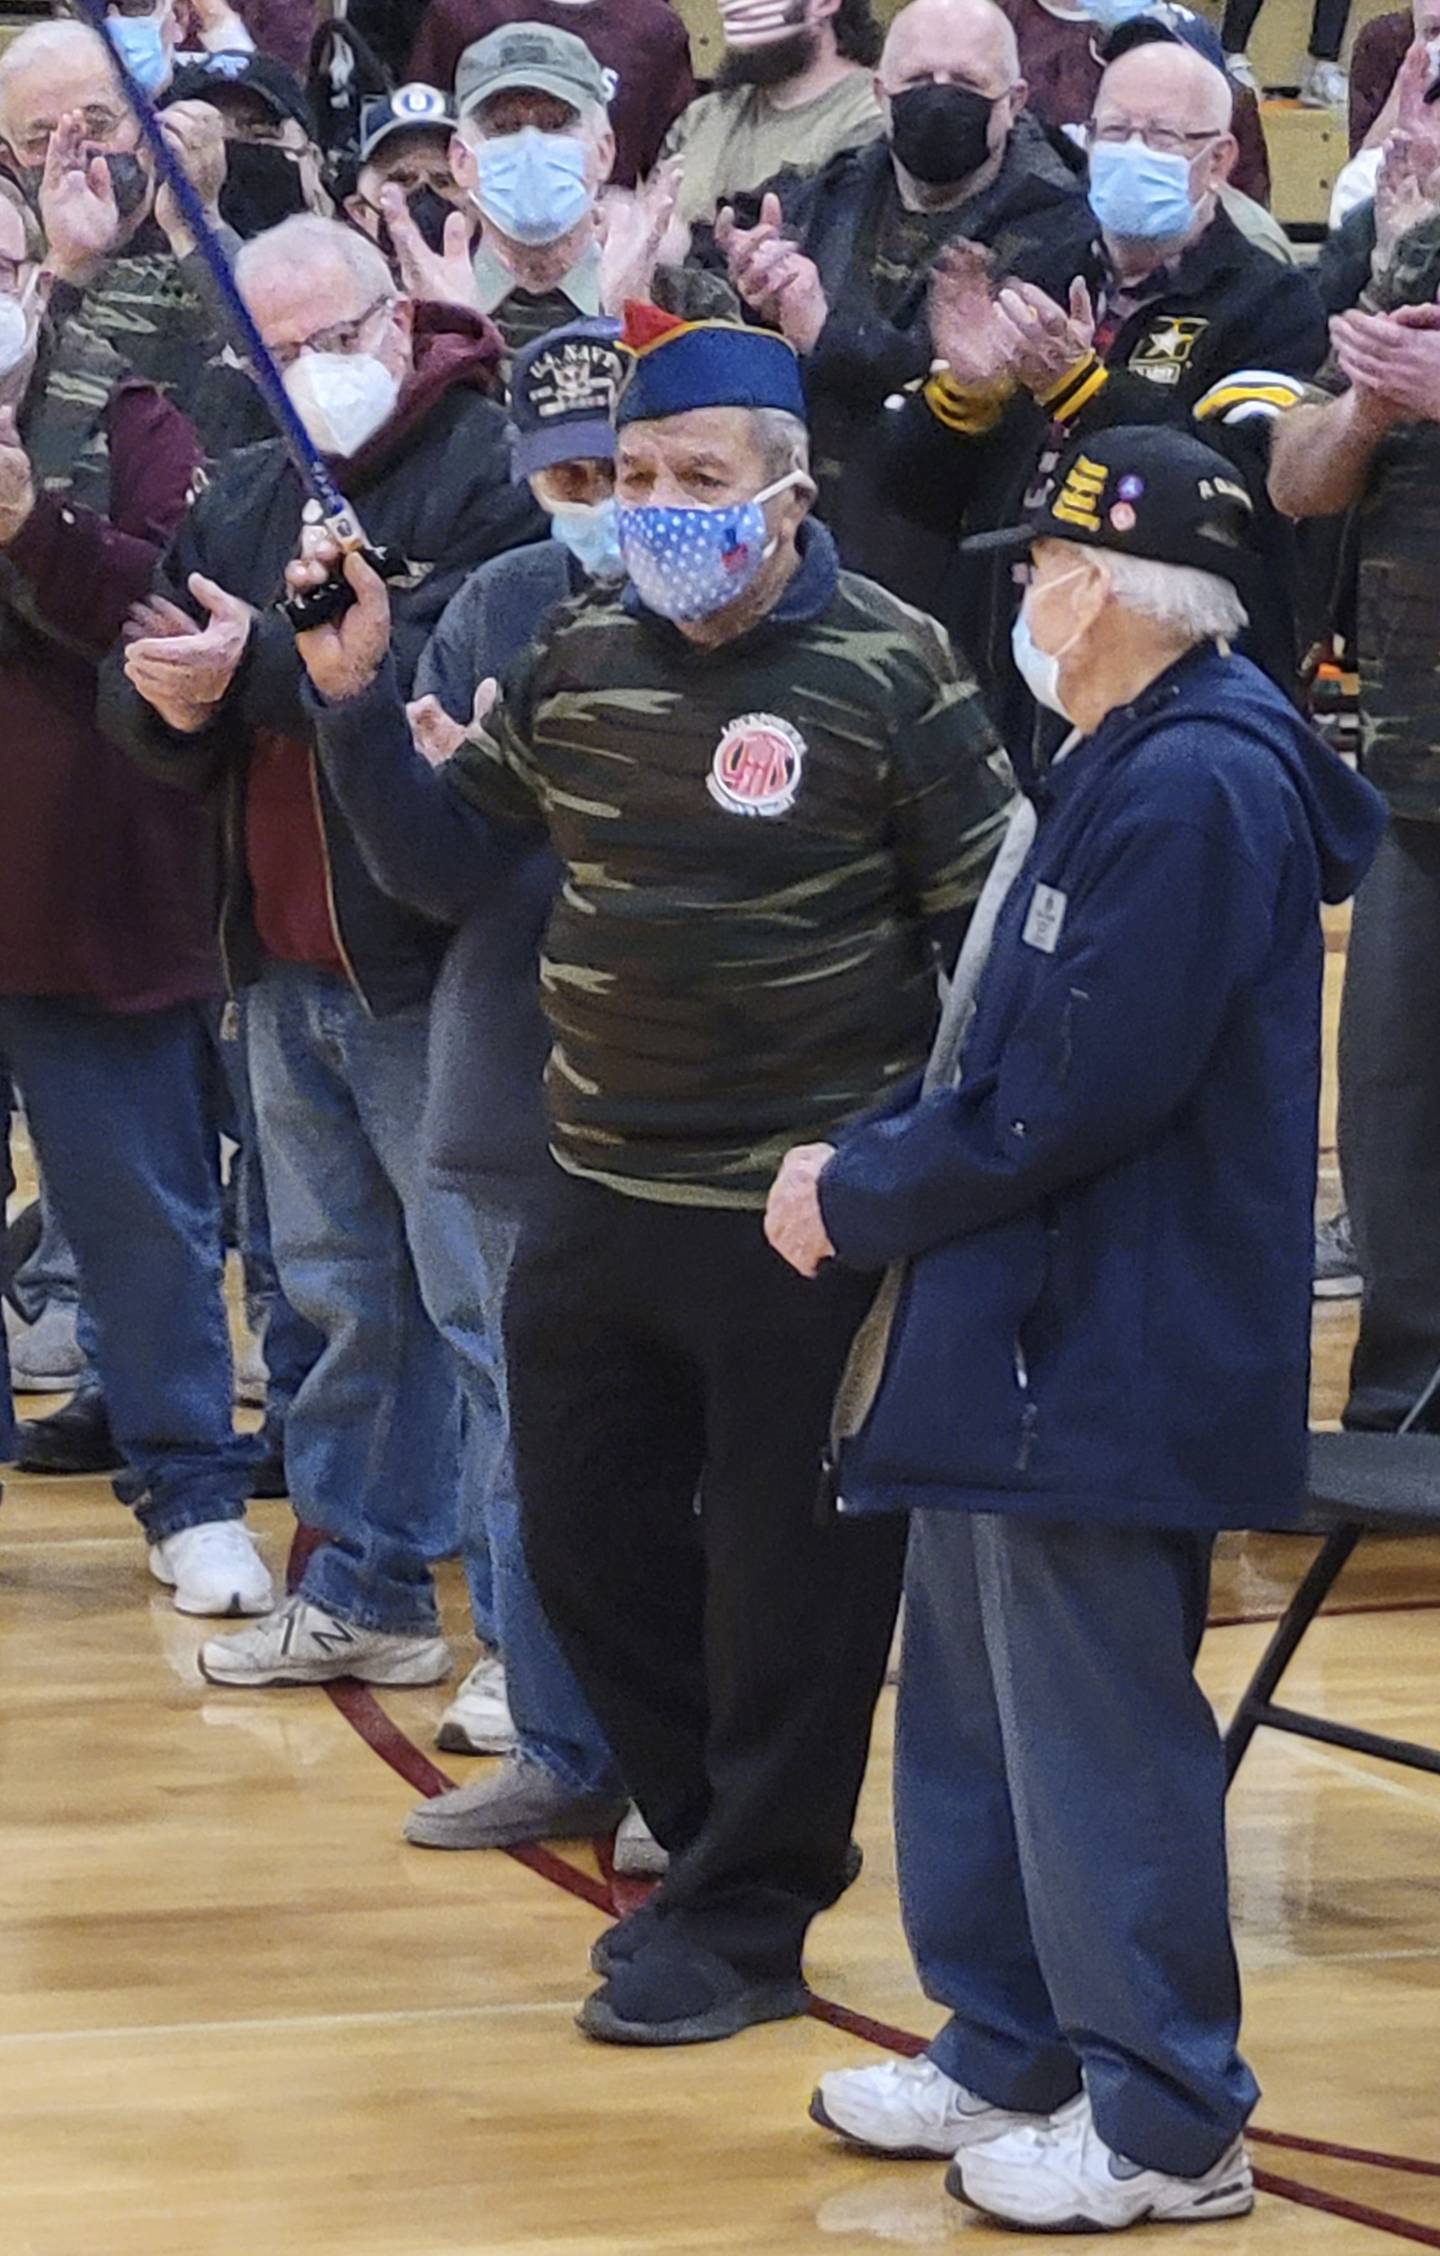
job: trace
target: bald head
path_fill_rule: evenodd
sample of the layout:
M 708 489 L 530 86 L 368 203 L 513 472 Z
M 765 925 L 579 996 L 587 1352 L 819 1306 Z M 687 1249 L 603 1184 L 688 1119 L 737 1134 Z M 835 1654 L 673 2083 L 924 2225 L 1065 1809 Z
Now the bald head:
M 1095 103 L 1095 118 L 1123 113 L 1137 123 L 1162 124 L 1189 133 L 1229 134 L 1234 106 L 1232 87 L 1225 75 L 1190 46 L 1172 41 L 1153 41 L 1131 49 L 1108 67 L 1102 78 Z
M 885 41 L 879 69 L 880 88 L 893 95 L 910 85 L 931 81 L 961 84 L 995 98 L 1014 89 L 1021 76 L 1015 32 L 1009 20 L 993 0 L 909 0 L 893 20 Z

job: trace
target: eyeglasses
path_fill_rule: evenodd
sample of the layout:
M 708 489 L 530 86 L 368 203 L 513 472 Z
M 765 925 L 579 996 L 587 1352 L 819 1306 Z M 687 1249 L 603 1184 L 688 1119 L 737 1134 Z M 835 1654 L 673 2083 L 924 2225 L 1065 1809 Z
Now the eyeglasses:
M 1102 146 L 1117 147 L 1139 138 L 1151 151 L 1179 155 L 1222 137 L 1217 130 L 1189 132 L 1163 124 L 1150 122 L 1139 124 L 1132 121 L 1099 121 L 1092 119 L 1083 128 L 1087 147 Z
M 377 315 L 389 311 L 396 301 L 387 296 L 373 303 L 365 312 L 350 320 L 334 324 L 298 342 L 274 345 L 270 349 L 272 359 L 282 372 L 288 370 L 306 353 L 350 355 L 361 351 L 365 337 Z
M 120 133 L 126 121 L 124 114 L 99 104 L 88 106 L 80 113 L 86 142 L 93 145 L 108 143 Z M 22 163 L 28 167 L 37 167 L 45 164 L 55 127 L 55 122 L 40 122 L 26 135 L 16 140 L 14 145 Z

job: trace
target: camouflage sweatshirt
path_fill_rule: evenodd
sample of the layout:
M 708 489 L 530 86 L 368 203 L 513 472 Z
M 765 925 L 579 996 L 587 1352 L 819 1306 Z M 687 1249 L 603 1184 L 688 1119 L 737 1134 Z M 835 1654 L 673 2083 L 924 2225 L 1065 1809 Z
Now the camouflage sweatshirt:
M 554 1040 L 546 1082 L 555 1157 L 564 1167 L 636 1195 L 682 1203 L 761 1207 L 781 1155 L 794 1143 L 825 1138 L 922 1066 L 937 1016 L 935 941 L 954 942 L 1003 832 L 1011 779 L 973 683 L 960 677 L 940 630 L 870 582 L 838 571 L 830 536 L 815 524 L 802 532 L 802 563 L 778 606 L 757 629 L 705 653 L 629 597 L 601 590 L 563 607 L 512 670 L 490 720 L 444 770 L 449 784 L 490 818 L 547 832 L 566 872 L 541 958 L 542 999 Z

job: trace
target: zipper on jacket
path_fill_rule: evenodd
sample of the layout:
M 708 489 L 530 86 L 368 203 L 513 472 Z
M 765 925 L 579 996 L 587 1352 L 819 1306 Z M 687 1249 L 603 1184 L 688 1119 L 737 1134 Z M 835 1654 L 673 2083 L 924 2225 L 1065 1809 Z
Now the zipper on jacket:
M 331 859 L 320 791 L 316 756 L 312 746 L 308 751 L 308 769 L 312 802 L 321 845 L 325 879 L 327 911 L 332 937 L 348 980 L 367 1015 L 373 1016 L 367 997 L 358 978 L 341 930 L 335 896 Z
M 223 816 L 222 863 L 224 874 L 218 913 L 217 949 L 223 982 L 227 998 L 226 1010 L 237 1008 L 237 989 L 234 977 L 229 946 L 229 928 L 234 905 L 233 874 L 237 866 L 238 841 L 237 792 L 232 779 L 225 792 Z

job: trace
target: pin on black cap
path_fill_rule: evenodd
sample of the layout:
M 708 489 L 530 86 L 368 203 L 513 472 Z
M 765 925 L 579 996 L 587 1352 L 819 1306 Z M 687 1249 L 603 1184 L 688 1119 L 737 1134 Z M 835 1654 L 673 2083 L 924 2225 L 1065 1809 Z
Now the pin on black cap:
M 1184 431 L 1161 425 L 1116 426 L 1075 444 L 1060 458 L 1047 499 L 1021 524 L 968 538 L 962 545 L 967 554 L 1021 554 L 1037 540 L 1054 539 L 1209 572 L 1231 583 L 1248 602 L 1255 591 L 1260 562 L 1253 543 L 1254 503 L 1243 481 L 1227 459 Z

